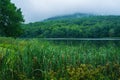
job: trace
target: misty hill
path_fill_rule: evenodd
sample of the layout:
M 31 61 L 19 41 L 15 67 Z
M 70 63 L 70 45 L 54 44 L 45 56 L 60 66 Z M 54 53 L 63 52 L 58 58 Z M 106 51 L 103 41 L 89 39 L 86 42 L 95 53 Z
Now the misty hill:
M 23 33 L 22 37 L 37 38 L 67 38 L 93 38 L 110 37 L 120 37 L 120 16 L 104 16 L 96 15 L 82 14 L 78 14 L 77 12 L 77 14 L 61 16 L 50 18 L 45 20 L 41 22 L 38 22 L 26 24 L 23 25 L 23 29 L 25 30 L 24 35 Z
M 57 16 L 46 19 L 45 21 L 48 20 L 60 20 L 67 19 L 80 18 L 86 17 L 93 16 L 92 14 L 80 13 L 74 13 L 76 14 L 65 15 L 61 16 Z

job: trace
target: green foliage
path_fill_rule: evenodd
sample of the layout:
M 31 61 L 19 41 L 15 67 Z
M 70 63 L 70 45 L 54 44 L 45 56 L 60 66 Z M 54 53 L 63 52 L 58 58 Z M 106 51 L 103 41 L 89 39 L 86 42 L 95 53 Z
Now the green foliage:
M 48 74 L 49 78 L 48 76 L 48 79 L 53 80 L 119 80 L 120 78 L 120 69 L 119 71 L 120 67 L 120 64 L 112 63 L 114 64 L 107 63 L 107 64 L 103 66 L 99 65 L 96 67 L 93 66 L 89 64 L 81 64 L 80 66 L 76 67 L 72 67 L 68 66 L 65 70 L 64 68 L 64 72 L 63 76 L 59 76 L 60 73 L 61 75 L 62 70 L 59 70 L 55 72 L 54 71 L 50 71 Z
M 119 66 L 120 56 L 120 43 L 117 42 L 117 46 L 114 42 L 109 42 L 105 44 L 97 45 L 96 43 L 90 42 L 84 41 L 86 42 L 77 42 L 77 45 L 74 45 L 74 42 L 73 42 L 68 45 L 62 42 L 58 44 L 56 43 L 46 41 L 42 41 L 37 39 L 26 40 L 7 38 L 0 38 L 0 80 L 60 80 L 72 80 L 76 79 L 76 80 L 88 78 L 86 79 L 91 80 L 98 79 L 107 80 L 118 80 L 120 72 L 119 74 L 120 64 Z
M 16 8 L 14 4 L 9 1 L 11 0 L 0 0 L 0 36 L 5 36 L 10 37 L 8 36 L 15 37 L 20 36 L 23 31 L 21 27 L 20 28 L 21 22 L 25 21 L 23 19 L 23 17 L 21 11 L 21 10 Z
M 71 18 L 66 18 L 58 19 L 60 18 L 53 20 L 55 19 L 46 20 L 42 22 L 31 23 L 23 25 L 25 30 L 25 32 L 23 36 L 21 37 L 31 37 L 44 38 L 42 37 L 50 38 L 48 37 L 53 38 L 94 38 L 111 37 L 120 37 L 120 16 L 85 16 L 87 17 L 73 18 L 75 17 Z

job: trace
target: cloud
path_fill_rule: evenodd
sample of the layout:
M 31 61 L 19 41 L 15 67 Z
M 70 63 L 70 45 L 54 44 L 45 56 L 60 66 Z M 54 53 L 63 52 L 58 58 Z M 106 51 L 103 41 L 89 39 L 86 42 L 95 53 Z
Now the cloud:
M 68 14 L 79 13 L 77 12 L 83 13 L 87 13 L 100 14 L 111 15 L 109 14 L 116 15 L 120 15 L 120 4 L 119 6 L 120 0 L 12 0 L 12 2 L 16 4 L 17 7 L 21 8 L 26 21 L 27 22 L 33 22 L 42 20 L 49 17 L 60 15 Z

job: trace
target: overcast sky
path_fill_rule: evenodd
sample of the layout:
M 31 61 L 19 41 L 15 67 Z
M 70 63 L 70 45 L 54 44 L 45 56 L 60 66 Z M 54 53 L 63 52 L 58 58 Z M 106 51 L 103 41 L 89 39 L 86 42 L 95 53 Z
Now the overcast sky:
M 78 13 L 90 13 L 97 14 L 114 15 L 120 15 L 120 0 L 10 0 L 14 3 L 15 3 L 18 8 L 21 8 L 22 11 L 26 22 L 31 22 L 40 21 L 47 18 L 60 15 Z

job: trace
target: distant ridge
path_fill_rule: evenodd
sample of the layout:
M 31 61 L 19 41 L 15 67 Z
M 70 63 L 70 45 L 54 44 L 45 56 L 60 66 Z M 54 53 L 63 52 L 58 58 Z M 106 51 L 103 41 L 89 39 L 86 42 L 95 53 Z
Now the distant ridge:
M 63 19 L 76 18 L 80 18 L 84 17 L 95 16 L 93 14 L 81 13 L 73 13 L 75 14 L 64 15 L 53 17 L 46 19 L 43 21 L 52 20 L 59 20 Z
M 87 14 L 75 13 L 75 14 L 60 16 L 49 18 L 44 21 L 32 23 L 27 24 L 23 24 L 23 28 L 25 31 L 23 35 L 20 37 L 31 38 L 68 38 L 66 39 L 71 38 L 78 38 L 76 39 L 81 40 L 81 38 L 102 38 L 108 37 L 109 38 L 113 38 L 117 37 L 120 38 L 120 16 L 105 15 Z M 105 40 L 107 39 L 103 39 L 101 40 Z M 86 39 L 89 40 L 91 39 Z M 109 39 L 112 40 L 114 39 Z M 97 39 L 93 39 L 95 40 Z

